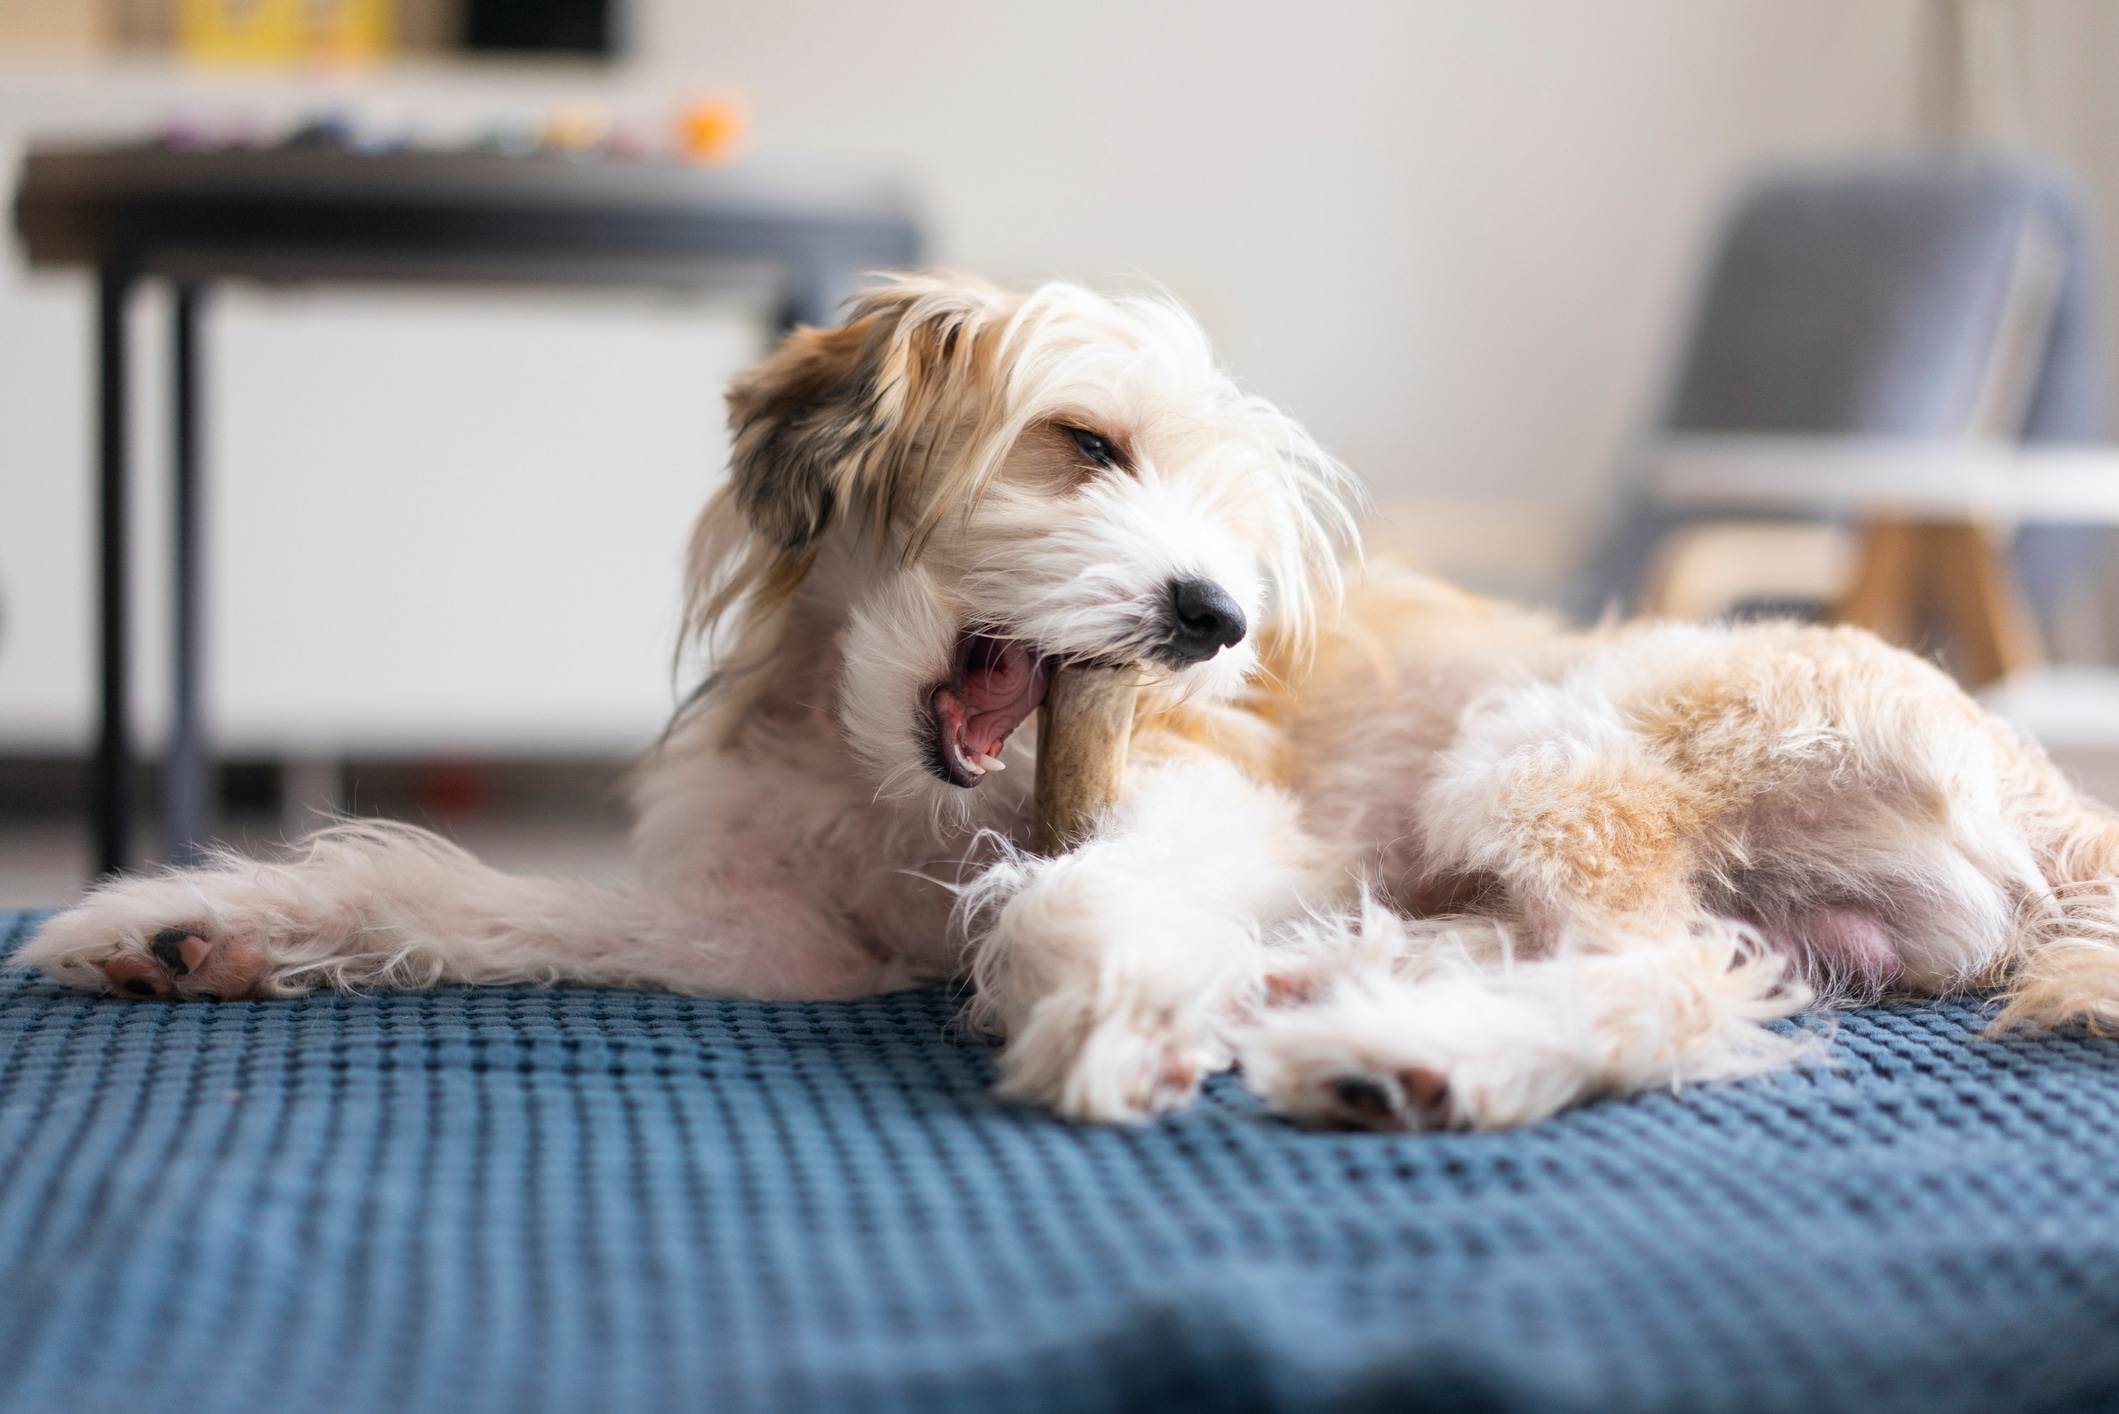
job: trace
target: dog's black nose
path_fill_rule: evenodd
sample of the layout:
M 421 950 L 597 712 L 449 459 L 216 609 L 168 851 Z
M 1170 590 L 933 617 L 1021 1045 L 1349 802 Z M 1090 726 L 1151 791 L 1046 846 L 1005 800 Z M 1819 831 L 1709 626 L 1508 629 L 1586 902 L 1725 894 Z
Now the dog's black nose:
M 1170 631 L 1163 654 L 1174 665 L 1185 665 L 1210 659 L 1222 648 L 1240 643 L 1247 632 L 1247 621 L 1241 608 L 1223 588 L 1208 579 L 1189 579 L 1172 583 L 1170 593 Z

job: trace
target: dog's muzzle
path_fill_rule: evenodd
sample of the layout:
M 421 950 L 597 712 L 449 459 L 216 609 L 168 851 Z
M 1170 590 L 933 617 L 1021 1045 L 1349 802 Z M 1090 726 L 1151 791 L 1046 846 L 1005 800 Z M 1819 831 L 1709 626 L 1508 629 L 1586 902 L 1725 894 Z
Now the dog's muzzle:
M 960 787 L 974 787 L 991 771 L 1003 768 L 999 758 L 1010 736 L 1042 703 L 1056 663 L 1019 641 L 966 631 L 959 639 L 952 676 L 929 691 L 925 728 L 927 765 L 937 778 Z M 1210 580 L 1198 578 L 1170 582 L 1147 656 L 1169 668 L 1181 668 L 1207 660 L 1243 640 L 1249 627 L 1242 609 L 1226 591 Z
M 1240 606 L 1221 586 L 1205 578 L 1174 581 L 1169 588 L 1164 637 L 1153 656 L 1167 667 L 1183 667 L 1210 659 L 1222 649 L 1240 643 L 1247 634 L 1247 620 Z

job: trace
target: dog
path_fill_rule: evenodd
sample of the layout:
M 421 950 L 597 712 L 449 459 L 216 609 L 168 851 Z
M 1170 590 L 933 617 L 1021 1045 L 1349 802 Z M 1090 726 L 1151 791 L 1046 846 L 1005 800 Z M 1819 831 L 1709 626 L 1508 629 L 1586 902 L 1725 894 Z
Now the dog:
M 1001 1039 L 998 1092 L 1081 1121 L 1132 1121 L 1184 1105 L 1208 1075 L 1234 1066 L 1275 1111 L 1310 1124 L 1395 1129 L 1521 1126 L 1591 1098 L 1759 1072 L 1803 1057 L 1806 1031 L 1766 1024 L 1821 1003 L 1996 991 L 1999 1025 L 2119 1024 L 2119 820 L 2080 797 L 2040 751 L 1928 663 L 1852 628 L 1635 622 L 1580 632 L 1358 554 L 1356 486 L 1296 423 L 1231 382 L 1196 324 L 1171 301 L 1053 283 L 1021 295 L 950 273 L 894 277 L 860 296 L 839 328 L 798 330 L 732 386 L 730 475 L 698 520 L 688 551 L 688 638 L 714 666 L 634 779 L 636 888 L 498 874 L 437 836 L 401 824 L 338 822 L 275 863 L 236 858 L 104 884 L 47 922 L 18 958 L 59 980 L 128 998 L 220 999 L 460 983 L 580 984 L 757 998 L 842 999 L 951 978 L 973 983 L 969 1017 Z M 1131 667 L 1140 685 L 1123 793 L 1069 853 L 1031 852 L 1033 720 L 1053 671 L 1072 662 Z

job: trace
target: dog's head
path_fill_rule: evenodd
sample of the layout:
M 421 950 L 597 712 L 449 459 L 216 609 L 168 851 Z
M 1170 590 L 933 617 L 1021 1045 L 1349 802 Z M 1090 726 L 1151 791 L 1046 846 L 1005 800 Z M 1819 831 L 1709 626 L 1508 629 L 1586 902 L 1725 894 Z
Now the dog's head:
M 1070 660 L 1139 665 L 1152 689 L 1173 698 L 1230 698 L 1256 669 L 1261 631 L 1298 642 L 1338 592 L 1338 552 L 1351 533 L 1346 475 L 1298 426 L 1222 374 L 1198 325 L 1166 298 L 1105 296 L 1065 283 L 1017 296 L 960 276 L 900 277 L 862 296 L 841 328 L 798 330 L 731 391 L 732 477 L 702 518 L 693 542 L 690 629 L 703 640 L 732 612 L 740 626 L 722 661 L 736 665 L 824 650 L 788 628 L 792 602 L 817 610 L 795 618 L 840 631 L 835 708 L 848 742 L 885 791 L 962 804 L 1040 702 L 1053 665 Z

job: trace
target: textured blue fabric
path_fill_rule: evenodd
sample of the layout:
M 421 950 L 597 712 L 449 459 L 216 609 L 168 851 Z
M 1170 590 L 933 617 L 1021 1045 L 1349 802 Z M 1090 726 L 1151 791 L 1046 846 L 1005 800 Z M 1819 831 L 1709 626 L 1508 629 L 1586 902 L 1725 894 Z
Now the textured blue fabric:
M 1593 1106 L 1521 1134 L 1411 1137 L 1304 1134 L 1265 1117 L 1226 1076 L 1187 1113 L 1140 1129 L 1078 1129 L 988 1099 L 992 1050 L 953 1026 L 950 998 L 926 991 L 833 1005 L 754 1004 L 615 992 L 506 989 L 194 1006 L 86 998 L 14 972 L 0 987 L 0 1410 L 19 1412 L 443 1411 L 1312 1409 L 2049 1411 L 2119 1407 L 2119 1044 L 2079 1037 L 1981 1042 L 1976 1008 L 1880 1008 L 1844 1018 L 1829 1068 Z M 0 946 L 19 946 L 30 920 L 0 915 Z

